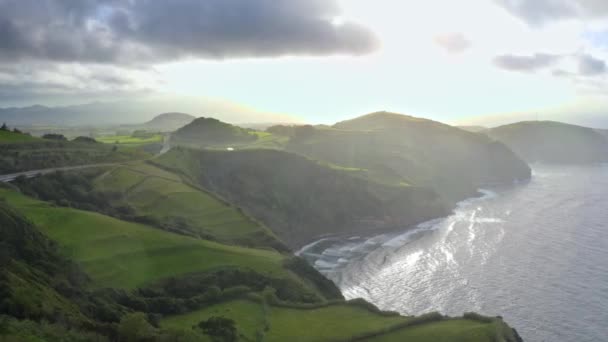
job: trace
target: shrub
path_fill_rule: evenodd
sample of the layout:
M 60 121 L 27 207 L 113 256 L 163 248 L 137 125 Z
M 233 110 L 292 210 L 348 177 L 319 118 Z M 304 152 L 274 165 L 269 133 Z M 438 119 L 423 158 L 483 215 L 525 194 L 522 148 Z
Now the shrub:
M 146 320 L 146 315 L 142 313 L 135 313 L 124 316 L 119 325 L 118 330 L 119 336 L 121 341 L 128 342 L 136 342 L 148 340 L 152 339 L 155 335 L 155 330 L 153 326 Z
M 477 313 L 472 312 L 468 312 L 463 314 L 463 318 L 470 320 L 477 321 L 483 323 L 491 323 L 495 320 L 493 318 L 485 316 L 483 316 Z
M 238 336 L 236 327 L 234 321 L 230 319 L 224 317 L 218 316 L 214 316 L 205 321 L 200 322 L 198 326 L 204 333 L 210 336 L 219 341 L 230 342 L 236 341 Z
M 42 138 L 44 139 L 60 141 L 66 141 L 68 140 L 65 136 L 61 134 L 56 134 L 51 133 L 47 134 L 44 134 Z

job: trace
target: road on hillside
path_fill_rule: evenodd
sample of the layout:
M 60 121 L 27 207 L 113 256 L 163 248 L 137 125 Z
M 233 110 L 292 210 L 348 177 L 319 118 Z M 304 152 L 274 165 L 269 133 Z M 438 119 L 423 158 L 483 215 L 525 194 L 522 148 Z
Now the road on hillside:
M 13 181 L 20 176 L 23 176 L 27 178 L 32 178 L 43 175 L 51 173 L 58 171 L 65 171 L 76 170 L 108 166 L 113 166 L 118 165 L 123 163 L 103 163 L 99 164 L 94 164 L 75 166 L 62 167 L 25 171 L 10 174 L 0 175 L 0 183 L 7 183 Z M 170 140 L 171 134 L 166 134 L 163 140 L 163 145 L 161 151 L 154 158 L 158 157 L 167 152 L 171 149 Z
M 83 169 L 101 167 L 118 165 L 120 163 L 107 163 L 103 164 L 95 164 L 75 166 L 62 167 L 45 169 L 37 170 L 26 171 L 9 174 L 4 175 L 0 175 L 0 183 L 6 183 L 11 182 L 20 176 L 23 176 L 27 178 L 31 178 L 55 172 L 60 171 L 66 171 Z

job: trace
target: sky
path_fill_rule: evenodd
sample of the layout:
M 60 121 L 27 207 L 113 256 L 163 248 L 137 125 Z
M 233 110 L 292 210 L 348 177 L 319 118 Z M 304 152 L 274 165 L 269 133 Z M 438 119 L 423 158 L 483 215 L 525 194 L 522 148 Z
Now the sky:
M 467 0 L 463 1 L 341 0 L 0 0 L 0 107 L 40 104 L 61 105 L 129 99 L 151 99 L 164 96 L 198 98 L 202 101 L 219 101 L 271 113 L 280 113 L 310 123 L 331 123 L 373 111 L 386 110 L 457 124 L 493 125 L 520 120 L 545 119 L 608 127 L 608 0 Z

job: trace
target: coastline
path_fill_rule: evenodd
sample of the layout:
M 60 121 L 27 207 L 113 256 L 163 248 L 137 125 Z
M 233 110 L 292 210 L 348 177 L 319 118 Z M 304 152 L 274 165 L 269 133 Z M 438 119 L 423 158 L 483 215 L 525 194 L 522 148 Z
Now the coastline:
M 409 235 L 428 230 L 435 226 L 438 222 L 455 214 L 456 210 L 475 201 L 491 198 L 498 195 L 495 191 L 484 188 L 478 188 L 476 196 L 469 197 L 457 202 L 448 214 L 424 220 L 406 227 L 397 227 L 373 228 L 353 231 L 341 234 L 335 234 L 320 236 L 300 247 L 293 253 L 297 256 L 301 256 L 324 242 L 335 242 L 346 241 L 355 239 L 366 240 L 372 239 L 387 235 L 397 234 L 393 239 L 407 234 Z

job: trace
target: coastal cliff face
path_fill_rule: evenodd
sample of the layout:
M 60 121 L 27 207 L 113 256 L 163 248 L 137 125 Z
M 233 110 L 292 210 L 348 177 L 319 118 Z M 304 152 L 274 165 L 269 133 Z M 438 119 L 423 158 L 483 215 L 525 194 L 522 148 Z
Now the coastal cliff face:
M 384 182 L 404 182 L 409 184 L 433 188 L 450 206 L 458 201 L 476 194 L 478 188 L 488 184 L 507 183 L 528 178 L 532 175 L 529 166 L 504 145 L 483 135 L 466 131 L 434 121 L 386 112 L 377 112 L 351 120 L 338 123 L 331 128 L 314 128 L 306 135 L 294 135 L 286 149 L 303 154 L 315 159 L 322 160 L 346 167 L 362 168 L 368 170 L 371 176 Z
M 489 136 L 504 143 L 522 158 L 529 162 L 539 162 L 565 164 L 584 164 L 608 162 L 608 138 L 602 132 L 589 128 L 557 122 L 545 121 L 535 121 L 533 122 L 523 122 L 497 127 L 486 132 Z
M 188 175 L 194 182 L 237 206 L 269 227 L 292 248 L 297 248 L 321 236 L 336 234 L 353 234 L 364 230 L 371 232 L 405 227 L 448 214 L 447 208 L 436 193 L 428 187 L 381 184 L 368 179 L 362 170 L 341 168 L 324 165 L 299 155 L 282 151 L 264 150 L 226 151 L 199 151 L 180 148 L 173 150 L 160 160 L 167 167 L 178 165 L 174 160 L 188 160 L 188 164 L 182 164 L 180 172 Z
M 161 164 L 188 176 L 190 181 L 241 208 L 249 215 L 264 223 L 293 249 L 324 235 L 374 233 L 394 229 L 403 229 L 427 220 L 447 215 L 456 202 L 477 195 L 480 187 L 530 178 L 530 167 L 503 144 L 484 135 L 469 132 L 437 122 L 391 113 L 379 112 L 331 126 L 275 126 L 267 134 L 284 138 L 283 150 L 263 150 L 242 144 L 244 137 L 251 139 L 251 132 L 211 119 L 199 119 L 175 133 L 176 137 L 189 137 L 191 143 L 186 146 L 201 146 L 212 141 L 225 144 L 241 143 L 239 151 L 215 150 L 175 149 L 159 159 Z

